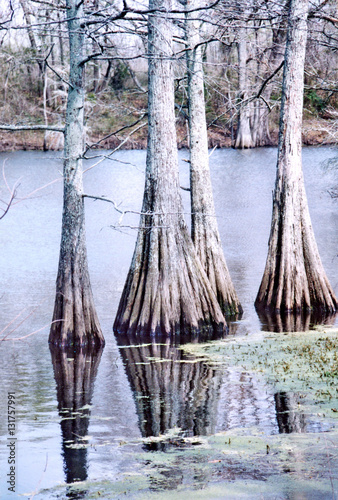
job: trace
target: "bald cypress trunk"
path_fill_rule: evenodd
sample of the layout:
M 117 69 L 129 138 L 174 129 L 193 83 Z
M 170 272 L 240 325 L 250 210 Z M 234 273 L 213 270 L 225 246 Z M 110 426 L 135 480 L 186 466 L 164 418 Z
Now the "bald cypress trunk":
M 271 82 L 266 87 L 263 92 L 265 102 L 261 99 L 255 100 L 254 116 L 252 128 L 252 134 L 254 145 L 255 147 L 272 145 L 272 142 L 269 129 L 269 121 L 270 111 L 266 104 L 270 102 L 273 89 Z M 266 72 L 265 70 L 264 78 L 266 78 L 278 68 L 284 59 L 286 36 L 286 11 L 284 16 L 283 16 L 279 26 L 272 28 L 272 46 L 269 57 Z M 257 74 L 257 87 L 259 87 L 259 74 Z
M 67 103 L 65 137 L 64 160 L 64 198 L 61 242 L 59 264 L 56 286 L 56 295 L 52 327 L 50 331 L 49 342 L 58 345 L 91 345 L 104 343 L 94 304 L 90 282 L 88 268 L 86 247 L 82 171 L 82 158 L 84 142 L 84 67 L 82 63 L 85 58 L 85 47 L 84 32 L 80 24 L 83 17 L 83 4 L 74 0 L 67 0 L 67 8 L 70 54 L 70 84 Z
M 204 86 L 204 80 L 200 31 L 201 22 L 197 17 L 197 13 L 186 13 L 187 61 L 188 81 L 189 123 L 190 149 L 190 177 L 192 224 L 192 237 L 197 254 L 208 277 L 222 310 L 225 315 L 235 315 L 243 312 L 233 285 L 225 259 L 220 238 L 214 205 L 209 166 L 208 141 L 205 111 Z M 185 4 L 188 9 L 196 6 L 196 1 L 186 0 Z M 198 5 L 202 5 L 201 0 Z
M 207 328 L 224 330 L 225 320 L 208 279 L 195 252 L 194 247 L 182 214 L 182 204 L 179 191 L 178 164 L 174 108 L 174 86 L 172 62 L 172 31 L 170 18 L 171 0 L 150 0 L 149 5 L 150 9 L 158 8 L 169 13 L 156 13 L 149 16 L 148 29 L 149 44 L 148 95 L 148 142 L 146 176 L 144 198 L 138 236 L 132 262 L 121 299 L 114 327 L 116 333 L 160 333 L 168 335 L 196 331 Z
M 255 306 L 278 312 L 297 312 L 314 309 L 332 313 L 337 309 L 337 300 L 331 287 L 321 262 L 311 223 L 304 185 L 301 158 L 301 138 L 303 95 L 303 80 L 307 30 L 308 0 L 291 0 L 288 21 L 288 30 L 284 69 L 276 184 L 274 193 L 272 222 L 266 266 Z
M 238 73 L 239 95 L 239 102 L 238 123 L 235 144 L 235 148 L 241 149 L 254 147 L 250 124 L 250 112 L 247 101 L 247 39 L 246 41 L 247 31 L 245 28 L 240 28 L 239 33 L 239 39 L 237 44 L 238 50 Z

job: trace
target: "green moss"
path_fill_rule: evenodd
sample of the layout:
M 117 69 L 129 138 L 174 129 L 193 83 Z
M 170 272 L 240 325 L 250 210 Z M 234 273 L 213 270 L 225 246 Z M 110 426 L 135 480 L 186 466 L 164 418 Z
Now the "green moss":
M 322 328 L 311 331 L 295 333 L 265 333 L 239 338 L 231 337 L 223 340 L 202 344 L 189 344 L 182 347 L 185 351 L 197 357 L 208 357 L 209 363 L 213 365 L 232 366 L 240 366 L 247 371 L 252 371 L 259 375 L 266 381 L 273 385 L 276 391 L 290 392 L 299 394 L 299 404 L 308 412 L 316 413 L 323 412 L 333 418 L 337 418 L 338 396 L 338 328 Z
M 202 440 L 201 444 L 194 447 L 171 449 L 168 453 L 158 452 L 133 454 L 132 459 L 138 463 L 137 467 L 131 465 L 129 472 L 119 474 L 117 480 L 96 482 L 88 481 L 68 486 L 64 485 L 52 490 L 43 491 L 35 498 L 62 498 L 65 493 L 69 496 L 85 492 L 84 498 L 89 499 L 103 498 L 108 499 L 132 498 L 166 500 L 187 498 L 192 496 L 196 499 L 212 499 L 225 498 L 229 499 L 294 498 L 296 494 L 304 498 L 318 499 L 331 498 L 338 485 L 334 473 L 338 465 L 336 446 L 338 436 L 336 431 L 316 435 L 298 434 L 263 436 L 253 428 L 248 436 L 239 430 L 220 433 Z

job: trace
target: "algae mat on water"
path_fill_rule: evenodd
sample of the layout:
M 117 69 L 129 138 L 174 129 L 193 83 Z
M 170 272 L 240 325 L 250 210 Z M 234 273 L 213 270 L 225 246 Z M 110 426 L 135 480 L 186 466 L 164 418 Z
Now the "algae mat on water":
M 144 499 L 152 498 L 160 500 L 186 499 L 192 496 L 197 500 L 226 499 L 309 499 L 314 500 L 335 499 L 337 492 L 337 470 L 338 466 L 337 447 L 337 432 L 332 432 L 314 435 L 296 434 L 267 436 L 257 435 L 253 428 L 250 435 L 241 435 L 241 431 L 221 433 L 201 440 L 199 445 L 189 447 L 189 439 L 185 439 L 186 449 L 173 449 L 168 452 L 136 453 L 132 458 L 136 467 L 112 481 L 89 481 L 59 488 L 48 492 L 48 498 L 67 498 Z M 47 492 L 41 492 L 41 498 L 45 497 Z
M 338 377 L 338 329 L 329 327 L 301 333 L 263 333 L 239 338 L 233 337 L 203 344 L 189 344 L 181 347 L 191 359 L 201 359 L 217 370 L 235 369 L 242 373 L 251 374 L 270 387 L 273 394 L 283 394 L 288 396 L 293 406 L 285 409 L 289 424 L 281 430 L 282 434 L 264 432 L 261 427 L 238 427 L 208 436 L 186 437 L 176 428 L 162 436 L 121 443 L 130 457 L 130 468 L 111 480 L 86 482 L 60 487 L 48 492 L 49 498 L 63 498 L 64 493 L 75 498 L 91 498 L 184 499 L 192 496 L 196 499 L 338 499 L 338 433 L 337 429 L 338 407 L 337 395 Z M 142 451 L 141 446 L 161 442 L 166 445 L 166 451 Z M 313 425 L 296 427 L 300 415 Z M 39 496 L 43 497 L 46 492 L 40 492 Z
M 197 357 L 202 357 L 212 364 L 221 367 L 236 366 L 246 371 L 251 372 L 273 386 L 276 392 L 297 394 L 297 405 L 305 411 L 313 411 L 318 417 L 337 419 L 338 415 L 338 328 L 319 327 L 315 330 L 289 333 L 260 333 L 256 335 L 241 337 L 231 337 L 218 341 L 202 344 L 189 344 L 182 348 L 187 352 Z

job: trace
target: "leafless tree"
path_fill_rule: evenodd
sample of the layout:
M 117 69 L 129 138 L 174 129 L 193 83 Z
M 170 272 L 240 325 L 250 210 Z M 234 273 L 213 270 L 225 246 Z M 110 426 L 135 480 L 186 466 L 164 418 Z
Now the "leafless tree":
M 307 36 L 308 0 L 291 0 L 289 8 L 288 29 L 284 69 L 276 182 L 273 200 L 273 212 L 267 260 L 260 288 L 256 300 L 256 307 L 278 312 L 294 313 L 315 309 L 333 313 L 337 308 L 337 300 L 322 265 L 314 235 L 309 213 L 303 178 L 301 156 L 301 137 L 304 83 L 304 67 Z

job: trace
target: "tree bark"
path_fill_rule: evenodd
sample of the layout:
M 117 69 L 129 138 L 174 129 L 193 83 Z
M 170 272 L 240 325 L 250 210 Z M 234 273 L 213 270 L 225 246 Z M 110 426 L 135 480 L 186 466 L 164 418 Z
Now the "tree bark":
M 174 108 L 174 86 L 172 60 L 172 33 L 171 22 L 165 12 L 171 13 L 171 0 L 149 1 L 150 10 L 157 8 L 163 11 L 149 15 L 148 28 L 148 48 L 150 56 L 148 74 L 148 142 L 146 176 L 144 198 L 139 230 L 135 251 L 120 303 L 113 330 L 119 333 L 129 332 L 139 334 L 145 333 L 173 335 L 207 328 L 224 330 L 226 323 L 212 288 L 197 256 L 182 213 L 182 204 L 180 196 Z
M 265 102 L 260 98 L 255 101 L 254 115 L 252 131 L 253 142 L 255 147 L 266 146 L 272 145 L 269 127 L 269 120 L 270 112 L 266 103 L 270 102 L 273 87 L 270 80 L 262 94 L 264 97 Z M 281 16 L 281 21 L 276 27 L 274 22 L 273 24 L 272 31 L 272 44 L 267 64 L 267 70 L 263 76 L 267 79 L 272 74 L 277 71 L 284 59 L 286 36 L 286 11 L 284 15 Z
M 244 28 L 240 28 L 239 32 L 238 51 L 238 73 L 239 95 L 239 102 L 238 123 L 235 144 L 235 148 L 241 149 L 254 147 L 251 131 L 250 122 L 250 111 L 247 103 L 245 102 L 247 98 L 247 49 L 246 42 L 247 30 Z
M 204 87 L 204 81 L 200 32 L 201 21 L 196 19 L 197 13 L 186 13 L 187 60 L 188 83 L 190 162 L 190 173 L 192 238 L 199 258 L 206 273 L 224 314 L 230 316 L 241 314 L 242 310 L 229 273 L 222 248 L 215 211 L 209 166 L 208 142 L 205 110 Z M 185 0 L 185 5 L 188 10 L 196 6 L 196 1 Z
M 276 185 L 274 193 L 272 221 L 267 260 L 264 274 L 255 304 L 259 308 L 265 308 L 278 312 L 297 312 L 315 309 L 333 313 L 337 308 L 337 300 L 328 280 L 321 262 L 311 223 L 303 179 L 301 157 L 301 129 L 302 123 L 304 62 L 307 37 L 308 0 L 291 0 L 289 9 L 287 43 L 286 48 L 283 81 Z
M 59 264 L 56 286 L 56 294 L 53 321 L 48 342 L 62 346 L 69 345 L 99 345 L 104 343 L 94 304 L 90 282 L 88 268 L 85 235 L 85 224 L 82 173 L 82 157 L 84 142 L 84 68 L 82 62 L 85 58 L 84 32 L 80 25 L 83 14 L 83 8 L 82 3 L 75 0 L 67 0 L 67 8 L 70 51 L 70 86 L 68 94 L 66 117 L 64 159 L 64 198 L 61 241 Z

